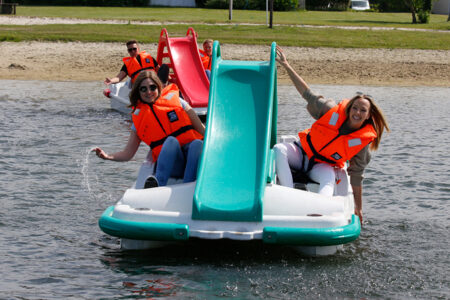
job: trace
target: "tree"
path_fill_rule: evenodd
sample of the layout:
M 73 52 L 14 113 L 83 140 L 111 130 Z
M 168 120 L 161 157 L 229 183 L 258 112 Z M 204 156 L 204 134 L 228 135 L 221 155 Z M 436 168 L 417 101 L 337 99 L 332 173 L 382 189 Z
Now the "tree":
M 416 25 L 418 16 L 420 23 L 428 23 L 429 21 L 429 16 L 431 11 L 432 1 L 433 0 L 403 0 L 406 6 L 408 6 L 412 14 L 412 23 Z
M 409 7 L 410 11 L 412 14 L 412 23 L 415 24 L 417 23 L 416 15 L 416 11 L 415 0 L 404 0 L 406 6 L 407 5 Z

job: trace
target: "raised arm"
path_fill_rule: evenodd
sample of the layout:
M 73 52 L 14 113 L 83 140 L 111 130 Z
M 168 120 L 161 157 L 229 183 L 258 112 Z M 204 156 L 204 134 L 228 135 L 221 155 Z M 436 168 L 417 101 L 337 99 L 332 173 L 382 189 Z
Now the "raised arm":
M 276 61 L 280 63 L 286 70 L 290 78 L 301 95 L 304 96 L 304 94 L 308 89 L 309 91 L 309 87 L 307 84 L 300 75 L 297 74 L 295 70 L 291 67 L 281 47 L 277 46 L 277 56 Z

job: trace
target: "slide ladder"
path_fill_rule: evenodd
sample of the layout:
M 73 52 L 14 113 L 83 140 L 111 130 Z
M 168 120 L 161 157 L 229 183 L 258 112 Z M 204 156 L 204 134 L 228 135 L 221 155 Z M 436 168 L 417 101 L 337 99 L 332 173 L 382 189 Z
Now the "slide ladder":
M 199 165 L 199 170 L 193 202 L 192 218 L 199 220 L 240 221 L 262 221 L 263 209 L 262 201 L 267 182 L 272 181 L 270 172 L 273 168 L 273 152 L 272 148 L 276 141 L 277 102 L 276 79 L 276 44 L 272 42 L 270 61 L 238 61 L 222 60 L 218 41 L 215 41 L 213 46 L 211 82 L 206 129 L 203 152 Z
M 166 64 L 171 68 L 171 81 L 178 85 L 184 99 L 194 108 L 206 108 L 208 104 L 209 90 L 209 81 L 205 73 L 198 49 L 196 33 L 193 28 L 189 28 L 185 37 L 169 37 L 167 30 L 163 28 L 160 34 L 157 55 L 157 61 L 159 65 Z

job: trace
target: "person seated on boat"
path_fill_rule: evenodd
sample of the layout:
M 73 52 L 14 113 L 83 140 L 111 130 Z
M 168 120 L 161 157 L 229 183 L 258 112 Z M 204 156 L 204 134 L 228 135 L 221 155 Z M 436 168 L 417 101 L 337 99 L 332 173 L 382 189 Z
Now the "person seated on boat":
M 158 71 L 158 64 L 156 60 L 149 54 L 144 51 L 140 51 L 140 48 L 136 40 L 131 40 L 126 43 L 128 53 L 130 56 L 122 58 L 124 63 L 120 71 L 115 77 L 111 78 L 107 78 L 103 81 L 107 85 L 114 84 L 122 81 L 125 77 L 129 76 L 134 83 L 139 73 L 143 70 L 149 70 Z
M 279 182 L 283 186 L 293 187 L 291 168 L 297 170 L 305 172 L 310 178 L 320 184 L 319 193 L 324 195 L 333 196 L 334 186 L 336 181 L 334 168 L 343 168 L 349 159 L 348 172 L 354 195 L 355 207 L 355 214 L 360 217 L 361 224 L 363 219 L 362 206 L 362 183 L 364 170 L 370 161 L 371 155 L 369 150 L 377 150 L 384 130 L 390 131 L 387 122 L 382 112 L 369 95 L 359 94 L 348 100 L 344 100 L 337 105 L 333 100 L 314 94 L 304 80 L 295 71 L 288 62 L 282 48 L 277 45 L 277 61 L 284 67 L 299 93 L 307 101 L 307 110 L 316 121 L 311 128 L 299 133 L 300 140 L 293 143 L 279 143 L 274 146 L 276 158 L 276 170 Z
M 128 161 L 133 158 L 141 142 L 142 141 L 151 147 L 153 161 L 157 163 L 155 176 L 147 179 L 145 187 L 165 186 L 170 177 L 183 178 L 184 182 L 196 181 L 198 163 L 203 146 L 203 136 L 205 132 L 205 128 L 195 112 L 188 103 L 178 97 L 178 90 L 175 84 L 163 90 L 162 84 L 155 72 L 143 71 L 137 78 L 130 94 L 130 105 L 133 109 L 132 114 L 133 125 L 127 144 L 123 150 L 112 154 L 108 154 L 98 147 L 92 150 L 102 159 L 118 161 Z
M 201 60 L 207 76 L 209 80 L 210 79 L 211 69 L 211 64 L 212 62 L 211 55 L 212 57 L 213 40 L 209 39 L 206 39 L 203 43 L 203 50 L 199 50 Z
M 158 71 L 158 77 L 161 81 L 163 89 L 163 91 L 166 89 L 171 89 L 176 88 L 179 92 L 179 96 L 182 100 L 183 98 L 183 97 L 181 92 L 176 84 L 169 81 L 170 73 L 169 75 L 170 70 L 167 64 L 162 64 Z

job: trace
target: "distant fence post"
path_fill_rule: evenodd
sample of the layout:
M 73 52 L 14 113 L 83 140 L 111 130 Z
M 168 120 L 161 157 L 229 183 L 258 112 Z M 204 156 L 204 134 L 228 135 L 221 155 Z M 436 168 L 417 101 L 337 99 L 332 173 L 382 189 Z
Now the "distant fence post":
M 231 22 L 232 18 L 232 12 L 233 4 L 233 0 L 230 0 L 229 9 L 229 19 Z
M 275 0 L 269 0 L 270 18 L 270 23 L 269 28 L 271 28 L 272 30 L 273 26 L 273 1 Z

